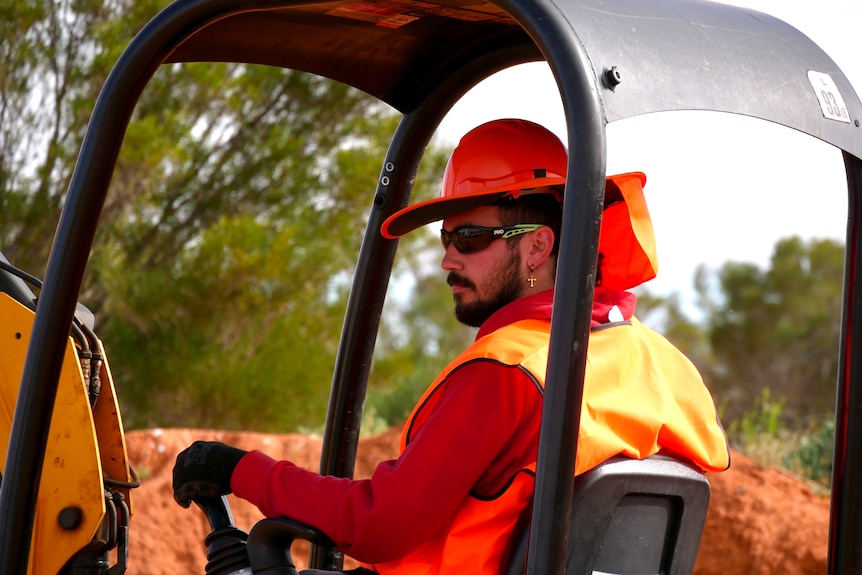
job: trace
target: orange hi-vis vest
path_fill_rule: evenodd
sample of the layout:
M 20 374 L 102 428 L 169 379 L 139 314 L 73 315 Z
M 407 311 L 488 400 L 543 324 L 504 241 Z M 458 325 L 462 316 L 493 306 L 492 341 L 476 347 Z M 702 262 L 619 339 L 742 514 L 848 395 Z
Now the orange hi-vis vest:
M 657 453 L 660 449 L 686 458 L 706 471 L 720 471 L 729 467 L 729 451 L 725 433 L 718 420 L 713 401 L 698 372 L 688 359 L 660 335 L 634 319 L 595 327 L 590 335 L 577 451 L 576 474 L 582 473 L 614 455 L 621 454 L 640 459 Z M 515 473 L 504 491 L 491 499 L 470 492 L 445 529 L 403 558 L 388 563 L 367 565 L 382 575 L 396 574 L 400 575 L 499 574 L 504 566 L 516 523 L 530 503 L 533 495 L 535 462 Z M 451 373 L 467 362 L 486 359 L 526 369 L 543 388 L 547 366 L 550 321 L 527 319 L 505 326 L 479 339 L 447 366 L 424 393 L 404 427 L 401 442 L 402 452 L 416 431 L 431 414 Z

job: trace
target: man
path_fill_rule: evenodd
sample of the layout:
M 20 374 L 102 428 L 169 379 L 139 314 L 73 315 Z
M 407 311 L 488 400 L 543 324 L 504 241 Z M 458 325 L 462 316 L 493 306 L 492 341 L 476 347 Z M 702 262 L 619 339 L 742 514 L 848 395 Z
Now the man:
M 447 164 L 441 197 L 400 210 L 382 224 L 382 234 L 392 239 L 428 223 L 442 219 L 443 267 L 453 294 L 456 316 L 461 322 L 479 328 L 475 343 L 445 368 L 420 399 L 404 427 L 399 459 L 382 462 L 367 481 L 325 477 L 254 451 L 248 453 L 222 444 L 198 442 L 178 456 L 174 474 L 175 499 L 186 506 L 193 496 L 233 493 L 256 504 L 266 516 L 285 515 L 318 528 L 334 540 L 339 549 L 380 573 L 498 573 L 506 563 L 512 530 L 531 500 L 547 357 L 561 208 L 568 156 L 560 140 L 541 126 L 521 120 L 499 120 L 477 127 L 463 138 Z M 662 337 L 642 326 L 633 316 L 636 296 L 624 290 L 653 278 L 657 267 L 652 229 L 642 192 L 645 177 L 639 173 L 608 177 L 601 236 L 576 472 L 581 473 L 618 453 L 641 459 L 662 450 L 687 460 L 707 471 L 721 471 L 729 465 L 728 446 L 711 398 L 693 365 Z

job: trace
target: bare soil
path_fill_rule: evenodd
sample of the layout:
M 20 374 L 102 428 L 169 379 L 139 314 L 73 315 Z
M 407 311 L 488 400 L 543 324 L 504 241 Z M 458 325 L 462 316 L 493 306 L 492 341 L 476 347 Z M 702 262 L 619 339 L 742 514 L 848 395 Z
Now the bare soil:
M 738 453 L 734 453 L 730 471 L 709 475 L 712 492 L 710 507 L 695 570 L 696 575 L 810 575 L 826 573 L 829 500 L 802 481 L 775 469 L 764 469 Z M 283 435 L 186 429 L 155 429 L 129 432 L 126 439 L 132 464 L 143 478 L 143 485 L 133 493 L 133 515 L 131 523 L 129 575 L 149 575 L 204 574 L 206 562 L 206 549 L 203 542 L 210 526 L 197 508 L 183 509 L 172 500 L 171 472 L 177 453 L 197 439 L 222 441 L 247 450 L 258 449 L 278 458 L 289 459 L 309 469 L 317 469 L 321 445 L 320 438 L 293 434 Z M 369 477 L 379 460 L 395 458 L 400 431 L 394 429 L 379 435 L 361 440 L 355 477 Z M 236 525 L 247 531 L 262 517 L 258 510 L 242 500 L 228 496 Z M 298 569 L 307 565 L 307 546 L 299 542 L 292 548 Z

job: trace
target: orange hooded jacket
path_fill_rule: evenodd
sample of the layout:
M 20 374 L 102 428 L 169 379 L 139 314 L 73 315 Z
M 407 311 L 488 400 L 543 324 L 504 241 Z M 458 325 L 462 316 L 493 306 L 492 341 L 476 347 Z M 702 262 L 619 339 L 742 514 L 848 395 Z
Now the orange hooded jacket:
M 686 458 L 706 471 L 721 471 L 729 466 L 729 452 L 725 434 L 718 420 L 713 401 L 698 372 L 688 359 L 664 338 L 633 318 L 629 321 L 606 324 L 594 330 L 590 336 L 575 474 L 582 473 L 614 455 L 622 454 L 635 458 L 644 458 L 663 450 Z M 405 557 L 390 563 L 366 565 L 381 574 L 498 574 L 507 561 L 508 545 L 518 519 L 533 496 L 534 470 L 533 464 L 518 471 L 503 492 L 491 499 L 468 495 L 447 528 Z M 521 365 L 543 388 L 547 361 L 550 321 L 524 320 L 501 328 L 479 339 L 448 366 L 427 389 L 405 425 L 400 446 L 403 450 L 431 412 L 450 374 L 463 364 L 478 359 L 490 359 L 509 365 Z

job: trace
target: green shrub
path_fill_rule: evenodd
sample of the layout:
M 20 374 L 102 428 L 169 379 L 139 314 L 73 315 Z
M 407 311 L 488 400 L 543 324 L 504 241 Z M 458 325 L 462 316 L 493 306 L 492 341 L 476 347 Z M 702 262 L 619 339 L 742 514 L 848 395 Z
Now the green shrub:
M 745 412 L 742 417 L 731 422 L 727 429 L 730 441 L 735 448 L 745 451 L 747 446 L 751 446 L 762 442 L 764 438 L 778 438 L 781 430 L 780 419 L 781 413 L 786 402 L 784 396 L 775 401 L 771 397 L 770 388 L 764 388 L 760 396 L 756 399 L 753 407 Z
M 797 448 L 785 456 L 783 464 L 786 468 L 829 488 L 831 480 L 835 431 L 835 423 L 832 418 L 815 427 L 809 432 L 800 437 Z

